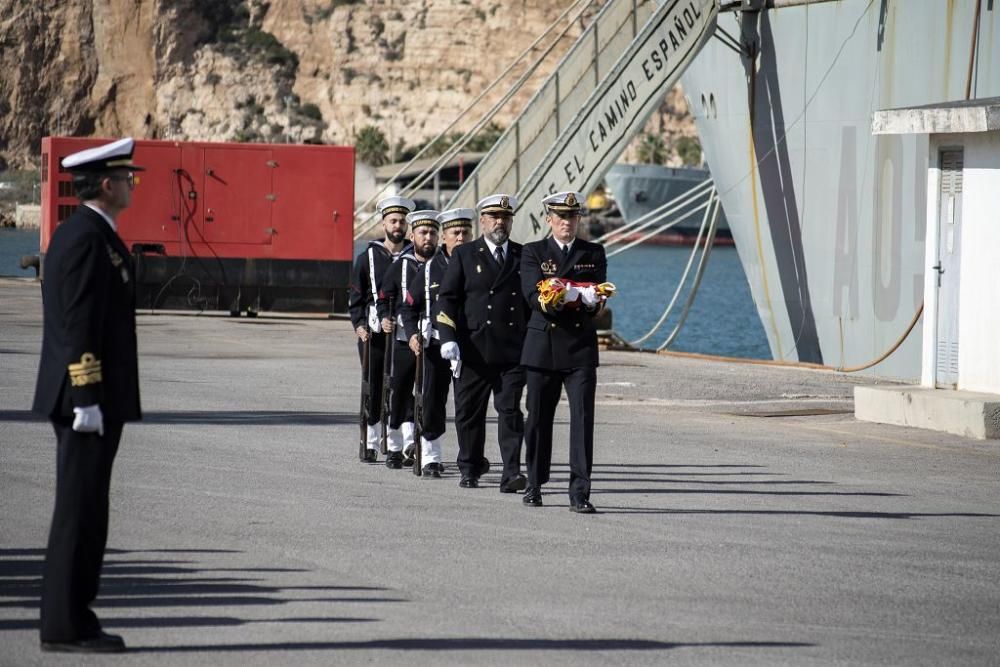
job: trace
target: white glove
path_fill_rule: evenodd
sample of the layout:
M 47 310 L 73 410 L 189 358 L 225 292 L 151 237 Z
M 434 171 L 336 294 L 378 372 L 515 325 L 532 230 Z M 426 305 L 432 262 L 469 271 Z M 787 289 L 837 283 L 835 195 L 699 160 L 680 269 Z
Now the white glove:
M 96 404 L 90 406 L 73 408 L 75 416 L 72 426 L 73 431 L 84 433 L 89 433 L 96 432 L 102 437 L 104 432 L 103 425 L 103 415 L 100 406 Z
M 459 347 L 457 343 L 452 341 L 442 343 L 440 352 L 442 358 L 453 361 L 457 361 L 461 359 Z
M 424 340 L 428 342 L 432 339 L 433 324 L 430 319 L 420 319 L 421 330 Z
M 600 301 L 600 297 L 598 295 L 594 286 L 588 286 L 579 290 L 582 303 L 586 306 L 591 307 L 595 306 Z
M 368 315 L 368 321 L 369 327 L 372 333 L 380 333 L 382 330 L 380 321 L 378 317 L 376 309 L 372 306 L 369 306 Z
M 450 364 L 452 375 L 456 379 L 460 377 L 461 373 L 462 364 L 461 360 L 451 360 Z
M 568 286 L 564 293 L 564 303 L 570 303 L 575 302 L 579 297 L 581 293 L 580 289 L 574 286 Z

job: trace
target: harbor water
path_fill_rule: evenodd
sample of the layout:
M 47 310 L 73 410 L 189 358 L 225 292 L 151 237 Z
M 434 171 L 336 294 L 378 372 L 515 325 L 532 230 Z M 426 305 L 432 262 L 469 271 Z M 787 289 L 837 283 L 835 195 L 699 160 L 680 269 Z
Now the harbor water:
M 766 337 L 760 322 L 735 248 L 722 246 L 713 249 L 700 287 L 684 326 L 670 349 L 688 352 L 763 359 L 770 358 Z M 609 260 L 609 278 L 619 289 L 611 304 L 615 330 L 627 340 L 634 340 L 645 334 L 660 317 L 670 300 L 691 251 L 690 247 L 656 246 L 638 246 Z M 20 256 L 38 252 L 38 230 L 0 229 L 0 276 L 33 277 L 34 269 L 20 269 Z M 659 331 L 641 345 L 646 348 L 657 348 L 670 334 L 683 307 L 685 291 L 678 300 L 669 319 Z M 358 244 L 358 253 L 364 245 Z

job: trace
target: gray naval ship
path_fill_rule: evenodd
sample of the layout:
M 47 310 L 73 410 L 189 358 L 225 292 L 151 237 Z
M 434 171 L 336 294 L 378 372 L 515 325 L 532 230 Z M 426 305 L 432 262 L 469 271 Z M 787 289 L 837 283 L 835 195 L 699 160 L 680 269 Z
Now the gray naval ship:
M 709 40 L 681 78 L 774 359 L 817 363 L 840 368 L 863 365 L 893 348 L 922 305 L 924 272 L 928 269 L 924 249 L 928 145 L 926 136 L 872 136 L 872 114 L 877 110 L 1000 95 L 1000 2 L 989 0 L 769 0 L 723 3 L 715 39 Z M 870 371 L 879 377 L 917 381 L 920 372 L 921 326 L 917 326 L 894 352 Z

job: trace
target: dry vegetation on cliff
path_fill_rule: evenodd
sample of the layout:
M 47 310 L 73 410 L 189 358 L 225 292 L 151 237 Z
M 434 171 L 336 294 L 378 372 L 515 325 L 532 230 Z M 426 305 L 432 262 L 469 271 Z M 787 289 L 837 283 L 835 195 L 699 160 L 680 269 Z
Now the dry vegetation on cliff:
M 406 2 L 390 0 L 164 0 L 128 1 L 0 0 L 0 167 L 35 167 L 41 138 L 46 135 L 126 135 L 159 139 L 352 143 L 362 128 L 375 127 L 386 139 L 387 159 L 401 158 L 436 135 L 566 8 L 566 3 L 549 0 L 423 0 Z M 682 113 L 682 96 L 673 95 L 647 128 L 666 137 L 669 160 L 679 159 L 669 151 L 675 138 L 694 135 L 693 124 Z M 498 116 L 493 133 L 507 124 L 585 26 L 575 25 L 527 85 Z M 481 103 L 484 111 L 503 94 L 502 86 Z

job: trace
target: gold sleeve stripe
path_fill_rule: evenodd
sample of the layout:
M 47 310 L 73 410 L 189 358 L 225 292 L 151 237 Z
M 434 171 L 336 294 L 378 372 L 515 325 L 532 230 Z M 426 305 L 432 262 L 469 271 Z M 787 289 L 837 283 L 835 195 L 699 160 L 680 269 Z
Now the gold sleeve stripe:
M 440 312 L 437 316 L 436 321 L 441 324 L 451 327 L 453 329 L 457 328 L 455 323 L 445 312 Z
M 88 352 L 82 355 L 79 363 L 69 364 L 68 369 L 72 386 L 83 386 L 98 383 L 102 381 L 102 368 L 101 361 L 97 359 L 93 354 Z

